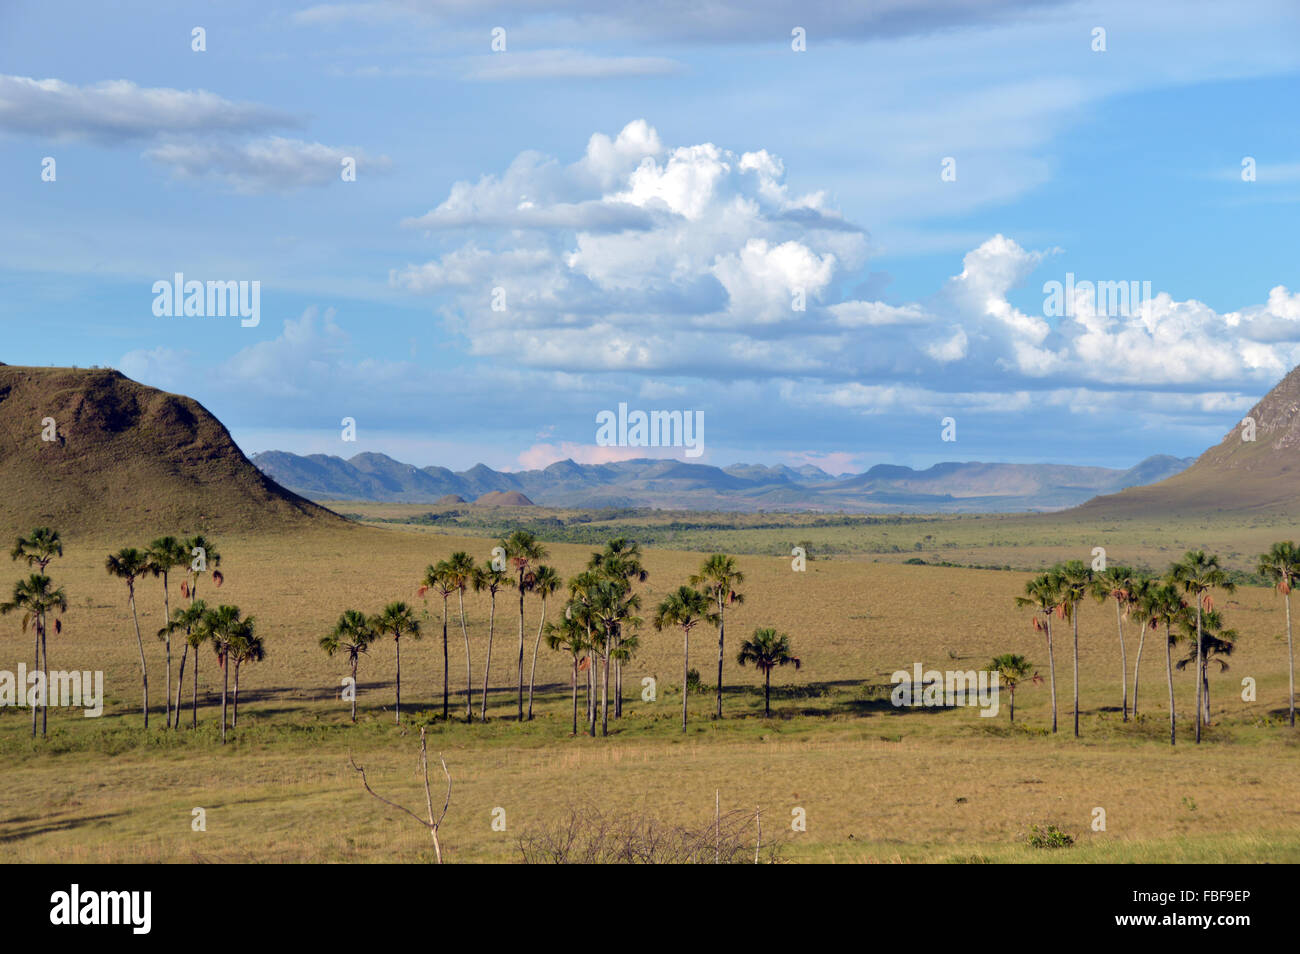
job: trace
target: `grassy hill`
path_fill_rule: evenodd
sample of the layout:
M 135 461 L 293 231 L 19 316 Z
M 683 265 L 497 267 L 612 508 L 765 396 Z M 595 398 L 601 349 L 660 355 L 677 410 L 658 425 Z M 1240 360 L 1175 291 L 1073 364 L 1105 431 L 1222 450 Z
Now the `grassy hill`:
M 1300 516 L 1300 505 L 1296 493 L 1296 479 L 1300 474 L 1300 366 L 1265 395 L 1246 415 L 1255 422 L 1254 441 L 1240 421 L 1214 446 L 1203 453 L 1191 467 L 1163 481 L 1095 498 L 1070 512 L 1086 520 L 1153 516 L 1167 514 L 1191 515 L 1240 514 Z
M 277 531 L 343 521 L 333 513 L 279 486 L 250 463 L 218 420 L 194 399 L 143 386 L 112 370 L 0 366 L 0 534 L 6 539 L 44 523 L 55 526 L 65 534 L 262 531 Z

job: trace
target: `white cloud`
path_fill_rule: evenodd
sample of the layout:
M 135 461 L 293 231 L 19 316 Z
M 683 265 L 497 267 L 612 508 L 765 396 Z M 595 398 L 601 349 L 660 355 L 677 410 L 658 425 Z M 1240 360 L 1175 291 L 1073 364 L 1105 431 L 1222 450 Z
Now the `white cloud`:
M 287 191 L 304 186 L 318 186 L 340 181 L 344 159 L 353 159 L 357 177 L 389 171 L 392 164 L 386 156 L 372 158 L 356 147 L 335 147 L 276 136 L 236 145 L 208 140 L 165 143 L 147 150 L 146 157 L 168 168 L 175 178 L 198 180 L 207 179 L 221 182 L 237 192 Z

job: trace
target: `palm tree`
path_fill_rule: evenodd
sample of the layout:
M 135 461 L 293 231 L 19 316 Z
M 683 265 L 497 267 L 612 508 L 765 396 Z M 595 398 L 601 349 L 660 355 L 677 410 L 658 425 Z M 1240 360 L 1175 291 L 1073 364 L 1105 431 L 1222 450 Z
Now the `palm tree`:
M 220 587 L 224 579 L 223 574 L 217 569 L 221 563 L 221 556 L 213 541 L 200 534 L 183 540 L 182 546 L 188 555 L 190 566 L 188 573 L 188 581 L 182 582 L 182 595 L 187 597 L 192 601 L 197 598 L 197 583 L 204 573 L 210 574 L 215 586 Z M 198 560 L 195 550 L 202 550 L 204 558 L 204 570 L 195 569 L 194 565 Z
M 1110 565 L 1093 580 L 1092 591 L 1095 598 L 1100 602 L 1110 599 L 1115 601 L 1117 628 L 1119 639 L 1121 662 L 1122 720 L 1128 722 L 1127 665 L 1126 650 L 1123 626 L 1123 619 L 1130 605 L 1133 580 L 1133 572 L 1129 567 Z
M 1152 578 L 1144 574 L 1135 574 L 1131 583 L 1128 600 L 1130 617 L 1141 625 L 1139 644 L 1136 655 L 1133 678 L 1132 711 L 1135 720 L 1138 714 L 1139 700 L 1139 677 L 1146 632 L 1151 623 L 1147 610 L 1148 595 L 1156 583 Z
M 524 720 L 523 696 L 524 640 L 524 596 L 532 588 L 537 564 L 549 554 L 532 533 L 518 529 L 507 538 L 500 540 L 498 544 L 505 552 L 507 558 L 517 575 L 515 583 L 519 593 L 519 642 L 517 663 L 518 721 Z
M 169 597 L 169 576 L 172 570 L 179 566 L 187 566 L 190 561 L 190 553 L 176 537 L 166 536 L 154 540 L 145 551 L 149 564 L 149 572 L 162 578 L 164 597 L 164 620 L 171 621 Z M 172 726 L 171 690 L 171 631 L 165 626 L 160 632 L 164 634 L 165 644 L 166 670 L 165 698 L 166 704 L 166 725 L 169 730 Z M 179 722 L 179 705 L 176 718 Z
M 528 695 L 527 720 L 533 721 L 533 705 L 537 657 L 545 623 L 547 599 L 560 589 L 563 582 L 559 575 L 549 566 L 539 565 L 534 573 L 532 589 L 541 599 L 541 615 L 530 669 Z
M 566 617 L 579 623 L 585 628 L 585 642 L 587 657 L 584 668 L 587 674 L 587 721 L 589 725 L 589 735 L 594 738 L 596 733 L 596 708 L 594 687 L 595 677 L 594 659 L 597 648 L 594 632 L 597 622 L 592 610 L 594 594 L 602 579 L 596 572 L 587 570 L 568 580 L 569 600 L 565 613 Z
M 360 611 L 348 609 L 341 615 L 333 630 L 320 639 L 319 644 L 326 654 L 332 657 L 341 649 L 347 653 L 350 667 L 352 682 L 351 720 L 355 725 L 358 689 L 357 673 L 360 654 L 368 653 L 369 647 L 378 636 L 365 615 Z
M 0 615 L 5 615 L 16 610 L 24 611 L 22 628 L 25 633 L 29 622 L 34 622 L 37 668 L 44 662 L 44 697 L 39 699 L 41 714 L 41 734 L 46 734 L 47 725 L 46 712 L 48 708 L 50 687 L 46 638 L 49 612 L 64 613 L 67 609 L 67 599 L 63 588 L 51 589 L 51 578 L 42 573 L 32 573 L 27 580 L 19 581 L 15 586 L 12 599 L 0 605 Z M 37 700 L 32 700 L 32 736 L 36 736 L 36 718 Z M 61 632 L 61 622 L 55 619 L 56 632 Z M 17 691 L 26 695 L 26 686 L 19 686 Z
M 608 735 L 610 664 L 615 653 L 624 654 L 619 642 L 626 642 L 626 637 L 621 637 L 624 627 L 640 625 L 641 620 L 634 615 L 641 605 L 640 597 L 633 592 L 629 582 L 622 578 L 598 577 L 586 595 L 590 601 L 588 608 L 603 643 L 602 659 L 603 667 L 601 690 L 601 709 L 602 735 Z
M 198 658 L 197 647 L 206 639 L 206 635 L 196 640 L 195 635 L 196 628 L 200 627 L 207 609 L 206 603 L 201 600 L 195 600 L 185 607 L 178 607 L 171 615 L 166 625 L 158 631 L 158 638 L 165 639 L 170 643 L 171 636 L 178 633 L 183 634 L 183 650 L 178 672 L 173 728 L 179 730 L 184 671 L 190 648 L 195 648 L 194 703 L 194 725 L 197 725 L 197 680 Z
M 490 676 L 490 666 L 493 644 L 496 596 L 500 589 L 511 585 L 510 578 L 502 571 L 489 564 L 475 569 L 471 584 L 476 592 L 487 591 L 491 599 L 489 627 L 489 638 L 485 662 L 484 683 L 481 702 L 481 721 L 486 722 Z
M 448 643 L 448 598 L 457 589 L 449 575 L 449 569 L 446 561 L 441 561 L 436 565 L 428 565 L 418 593 L 422 597 L 431 589 L 442 598 L 443 607 L 442 616 L 442 638 L 444 669 L 443 692 L 443 720 L 449 719 L 449 666 Z
M 1221 613 L 1211 609 L 1203 613 L 1202 640 L 1203 644 L 1199 655 L 1201 668 L 1197 674 L 1202 687 L 1202 716 L 1205 724 L 1209 726 L 1210 714 L 1208 668 L 1211 662 L 1218 663 L 1221 672 L 1227 671 L 1229 666 L 1225 658 L 1233 653 L 1238 634 L 1235 630 L 1224 628 Z M 1180 672 L 1197 660 L 1198 653 L 1189 650 L 1187 656 L 1176 664 Z M 1191 619 L 1187 618 L 1181 623 L 1185 636 L 1190 640 L 1195 634 Z
M 771 628 L 756 628 L 751 638 L 743 643 L 737 655 L 737 663 L 743 667 L 747 662 L 753 662 L 765 676 L 765 717 L 770 717 L 770 678 L 772 670 L 777 667 L 793 663 L 797 671 L 801 665 L 800 659 L 791 655 L 789 637 Z
M 990 671 L 998 674 L 1001 681 L 1008 686 L 1010 697 L 1010 722 L 1014 723 L 1015 692 L 1017 684 L 1030 676 L 1032 666 L 1023 655 L 1009 653 L 996 656 L 986 668 Z
M 1049 672 L 1052 703 L 1052 733 L 1058 732 L 1058 712 L 1053 649 L 1052 620 L 1053 613 L 1064 619 L 1064 605 L 1059 574 L 1054 571 L 1045 573 L 1026 582 L 1024 596 L 1014 598 L 1017 607 L 1032 607 L 1035 611 L 1033 627 L 1036 631 L 1045 631 L 1049 661 Z
M 395 722 L 400 723 L 400 641 L 404 635 L 417 640 L 421 638 L 420 625 L 409 605 L 398 600 L 387 605 L 383 611 L 370 619 L 369 625 L 381 635 L 391 635 L 395 643 L 396 655 L 396 695 Z
M 28 537 L 18 536 L 11 551 L 11 559 L 22 560 L 31 568 L 36 567 L 40 575 L 45 575 L 47 568 L 54 558 L 63 556 L 63 547 L 59 532 L 49 527 L 36 527 Z M 46 622 L 43 612 L 37 620 L 35 631 L 35 655 L 34 668 L 38 670 L 43 668 L 47 675 L 46 691 L 48 692 L 48 660 L 46 656 Z M 46 729 L 46 706 L 41 706 L 42 735 Z M 32 706 L 33 734 L 35 736 L 36 707 Z M 56 620 L 56 629 L 61 629 L 61 623 Z
M 1202 653 L 1202 616 L 1205 608 L 1212 608 L 1213 602 L 1208 592 L 1216 587 L 1228 593 L 1234 592 L 1235 587 L 1219 564 L 1217 557 L 1198 550 L 1187 552 L 1182 560 L 1171 567 L 1170 572 L 1171 581 L 1180 586 L 1185 594 L 1196 596 L 1197 672 L 1202 678 L 1198 678 L 1196 708 L 1198 715 L 1196 722 L 1196 742 L 1200 744 L 1202 731 L 1202 683 L 1205 665 Z
M 233 633 L 230 645 L 230 657 L 234 665 L 234 678 L 232 716 L 232 728 L 237 727 L 240 668 L 244 662 L 261 662 L 265 657 L 266 652 L 263 640 L 255 632 L 254 617 L 249 617 L 242 620 Z
M 243 622 L 239 608 L 231 605 L 220 605 L 214 610 L 209 610 L 203 615 L 202 628 L 205 635 L 210 638 L 219 664 L 223 671 L 223 679 L 221 699 L 221 728 L 222 742 L 224 746 L 227 736 L 227 705 L 231 656 L 235 642 L 242 636 Z
M 725 633 L 725 609 L 727 605 L 743 603 L 744 597 L 737 589 L 744 581 L 744 574 L 737 569 L 734 559 L 726 554 L 713 554 L 706 559 L 699 572 L 690 577 L 689 584 L 700 589 L 715 602 L 718 608 L 717 621 L 719 636 L 717 689 L 715 718 L 722 718 L 722 686 Z
M 149 561 L 144 551 L 128 547 L 108 556 L 106 560 L 106 569 L 109 574 L 125 581 L 128 589 L 128 597 L 138 643 L 142 674 L 144 723 L 147 730 L 149 713 L 147 671 L 147 667 L 135 604 L 135 583 L 138 577 L 149 571 Z
M 708 596 L 689 586 L 681 586 L 662 601 L 657 608 L 653 621 L 654 628 L 659 631 L 671 626 L 681 628 L 684 636 L 684 674 L 682 688 L 682 731 L 687 732 L 689 664 L 689 642 L 691 630 L 702 621 L 716 626 L 719 617 L 712 611 L 712 603 Z
M 1274 585 L 1275 590 L 1283 595 L 1286 614 L 1286 629 L 1288 652 L 1289 692 L 1289 725 L 1294 728 L 1296 723 L 1295 708 L 1295 677 L 1291 619 L 1289 608 L 1289 595 L 1295 580 L 1300 577 L 1300 551 L 1292 541 L 1273 543 L 1269 552 L 1259 556 L 1257 571 Z
M 1079 724 L 1080 718 L 1079 701 L 1078 642 L 1078 608 L 1083 599 L 1093 590 L 1093 570 L 1081 560 L 1072 560 L 1062 565 L 1058 570 L 1061 592 L 1067 617 L 1071 619 L 1073 628 L 1074 718 L 1074 734 L 1076 738 L 1080 735 Z
M 199 610 L 199 617 L 187 634 L 187 645 L 194 650 L 194 661 L 192 685 L 192 730 L 197 730 L 198 692 L 198 682 L 200 654 L 199 649 L 206 642 L 212 638 L 212 633 L 209 627 L 209 617 L 206 603 L 202 600 L 194 600 L 191 605 L 191 609 Z M 178 699 L 180 690 L 178 686 Z
M 1140 607 L 1142 617 L 1155 632 L 1161 624 L 1165 627 L 1165 649 L 1168 686 L 1168 700 L 1170 719 L 1170 746 L 1176 745 L 1176 711 L 1173 678 L 1172 647 L 1176 641 L 1171 628 L 1187 617 L 1187 606 L 1175 585 L 1164 581 L 1152 583 L 1143 595 Z
M 580 657 L 588 651 L 586 628 L 581 619 L 567 613 L 558 623 L 547 624 L 546 635 L 548 647 L 553 650 L 569 652 L 572 660 L 572 734 L 576 736 L 578 729 L 578 694 L 577 685 Z
M 466 722 L 472 721 L 472 662 L 470 644 L 468 637 L 463 597 L 466 589 L 474 584 L 475 566 L 472 557 L 466 552 L 456 551 L 444 563 L 447 582 L 453 587 L 458 596 L 460 620 L 466 655 Z
M 648 574 L 641 562 L 642 553 L 639 543 L 620 537 L 607 542 L 603 551 L 592 554 L 587 569 L 612 579 L 623 579 L 630 584 L 648 580 Z M 616 632 L 613 636 L 615 666 L 614 675 L 615 700 L 614 711 L 615 718 L 620 718 L 623 698 L 621 680 L 622 660 L 629 655 L 620 648 L 621 633 Z

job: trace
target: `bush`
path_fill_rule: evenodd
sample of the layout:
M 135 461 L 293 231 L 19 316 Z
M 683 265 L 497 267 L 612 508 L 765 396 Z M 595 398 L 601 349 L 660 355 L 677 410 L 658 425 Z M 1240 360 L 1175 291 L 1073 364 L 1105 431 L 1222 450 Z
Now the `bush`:
M 1033 824 L 1027 842 L 1028 846 L 1036 848 L 1051 849 L 1068 847 L 1074 844 L 1074 838 L 1054 825 L 1049 825 L 1042 827 Z

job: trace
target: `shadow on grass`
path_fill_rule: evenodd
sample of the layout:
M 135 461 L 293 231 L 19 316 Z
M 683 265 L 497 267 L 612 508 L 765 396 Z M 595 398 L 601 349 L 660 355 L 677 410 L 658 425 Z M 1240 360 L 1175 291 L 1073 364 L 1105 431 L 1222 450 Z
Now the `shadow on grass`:
M 122 816 L 124 812 L 111 813 L 59 820 L 42 819 L 33 824 L 14 830 L 0 830 L 0 843 L 11 843 L 49 833 L 74 830 L 81 827 L 105 821 Z M 31 821 L 35 819 L 24 818 L 11 820 L 0 824 L 6 826 L 17 821 Z

